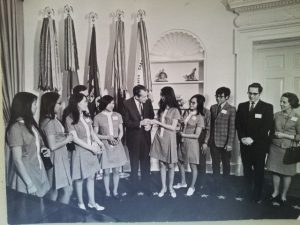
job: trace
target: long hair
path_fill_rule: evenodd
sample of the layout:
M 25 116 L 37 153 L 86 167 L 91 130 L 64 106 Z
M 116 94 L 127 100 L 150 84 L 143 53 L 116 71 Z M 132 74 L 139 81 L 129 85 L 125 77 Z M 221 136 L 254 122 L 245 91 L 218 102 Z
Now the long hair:
M 174 91 L 172 87 L 166 86 L 161 89 L 161 94 L 160 92 L 161 97 L 164 97 L 164 101 L 161 99 L 160 98 L 159 104 L 158 117 L 160 116 L 160 115 L 166 108 L 168 105 L 170 108 L 174 107 L 178 109 L 181 114 L 181 110 L 177 101 L 176 98 Z
M 39 132 L 39 129 L 35 120 L 33 116 L 34 116 L 31 109 L 32 107 L 33 102 L 37 100 L 37 96 L 31 93 L 27 92 L 19 92 L 14 96 L 11 107 L 11 114 L 9 122 L 6 131 L 7 132 L 14 123 L 16 123 L 19 118 L 23 119 L 26 127 L 28 131 L 32 134 L 33 134 L 32 127 L 33 125 Z
M 55 114 L 54 109 L 55 111 L 55 106 L 60 96 L 57 92 L 48 92 L 44 94 L 43 94 L 41 98 L 40 114 L 40 118 L 39 123 L 41 126 L 41 122 L 46 118 L 53 119 L 55 118 Z
M 99 112 L 101 112 L 106 109 L 107 105 L 111 103 L 114 99 L 113 97 L 109 95 L 106 95 L 104 96 L 98 100 L 99 106 Z
M 197 94 L 193 96 L 190 98 L 190 102 L 194 97 L 196 99 L 197 103 L 197 115 L 202 114 L 200 115 L 204 116 L 204 110 L 203 112 L 204 107 L 203 96 L 199 95 L 201 94 Z
M 82 101 L 83 97 L 84 98 L 86 97 L 84 95 L 80 93 L 75 93 L 77 94 L 72 94 L 69 99 L 69 103 L 67 107 L 63 110 L 62 122 L 64 126 L 66 121 L 67 116 L 69 116 L 70 115 L 73 121 L 72 123 L 73 125 L 78 123 L 80 117 L 80 113 L 78 107 L 78 103 Z M 88 112 L 83 112 L 84 114 L 84 116 L 88 117 Z

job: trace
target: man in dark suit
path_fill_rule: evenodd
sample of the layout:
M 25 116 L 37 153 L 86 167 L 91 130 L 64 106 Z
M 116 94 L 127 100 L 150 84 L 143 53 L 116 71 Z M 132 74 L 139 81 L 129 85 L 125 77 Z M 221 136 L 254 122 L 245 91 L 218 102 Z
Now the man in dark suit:
M 130 160 L 131 170 L 132 192 L 149 192 L 150 178 L 150 156 L 149 156 L 151 141 L 151 129 L 150 120 L 154 118 L 154 112 L 151 100 L 148 99 L 148 93 L 146 88 L 142 85 L 138 85 L 133 88 L 133 97 L 129 99 L 124 102 L 124 108 L 122 113 L 124 124 L 126 128 L 126 144 L 128 148 Z M 139 182 L 138 173 L 139 164 L 140 162 L 141 178 L 141 182 Z
M 233 143 L 235 135 L 235 125 L 236 111 L 235 107 L 230 105 L 228 101 L 231 92 L 229 88 L 225 87 L 221 87 L 216 90 L 216 98 L 217 104 L 211 106 L 210 110 L 211 114 L 211 118 L 210 141 L 209 141 L 212 160 L 213 175 L 220 175 L 220 160 L 222 163 L 223 173 L 224 177 L 230 174 L 230 164 L 231 152 L 233 148 Z
M 271 104 L 261 101 L 260 98 L 263 88 L 259 83 L 254 83 L 248 86 L 248 93 L 249 101 L 239 104 L 236 119 L 236 126 L 240 143 L 241 156 L 244 169 L 244 176 L 247 182 L 247 188 L 252 191 L 252 197 L 255 202 L 260 203 L 261 201 L 261 195 L 264 177 L 264 170 L 266 153 L 269 151 L 270 139 L 269 135 L 273 121 L 273 107 Z M 252 190 L 252 180 L 254 177 L 254 186 Z

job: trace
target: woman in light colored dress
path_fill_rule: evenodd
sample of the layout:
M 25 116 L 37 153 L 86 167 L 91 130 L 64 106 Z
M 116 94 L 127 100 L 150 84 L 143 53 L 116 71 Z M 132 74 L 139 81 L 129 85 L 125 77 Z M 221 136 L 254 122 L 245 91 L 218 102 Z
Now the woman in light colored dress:
M 72 135 L 65 135 L 65 130 L 61 122 L 57 119 L 57 115 L 60 111 L 61 107 L 61 99 L 59 94 L 55 92 L 46 92 L 41 98 L 40 121 L 40 127 L 44 134 L 47 141 L 47 145 L 51 151 L 51 159 L 53 163 L 53 167 L 47 171 L 48 178 L 51 186 L 50 195 L 50 200 L 56 201 L 58 197 L 58 191 L 61 190 L 62 192 L 61 198 L 59 200 L 61 203 L 68 204 L 72 193 L 72 181 L 70 171 L 70 164 L 66 145 L 73 140 Z
M 282 111 L 275 113 L 274 126 L 274 135 L 270 149 L 267 162 L 267 169 L 273 172 L 273 192 L 271 196 L 271 201 L 276 202 L 283 204 L 286 202 L 286 197 L 291 181 L 291 177 L 296 174 L 296 164 L 284 164 L 283 159 L 286 149 L 290 147 L 293 141 L 300 142 L 300 115 L 293 110 L 299 107 L 299 99 L 295 94 L 287 92 L 282 95 L 280 101 L 280 106 Z M 282 192 L 280 197 L 280 183 L 281 177 L 283 180 L 283 187 Z
M 31 93 L 25 92 L 19 92 L 14 97 L 11 108 L 11 115 L 7 129 L 6 138 L 8 145 L 12 152 L 12 160 L 13 164 L 11 165 L 9 173 L 8 186 L 17 191 L 42 197 L 49 191 L 50 187 L 44 165 L 41 158 L 40 154 L 45 151 L 44 156 L 50 157 L 50 150 L 44 146 L 37 124 L 33 117 L 37 108 L 36 104 L 37 102 L 37 97 Z
M 181 138 L 181 142 L 178 151 L 178 160 L 179 160 L 178 164 L 181 175 L 181 182 L 174 186 L 175 190 L 183 187 L 187 187 L 185 175 L 185 167 L 189 164 L 191 168 L 192 172 L 192 181 L 190 186 L 187 191 L 186 195 L 189 196 L 193 195 L 198 174 L 197 165 L 199 164 L 200 154 L 200 148 L 198 139 L 204 126 L 204 121 L 203 102 L 201 99 L 200 95 L 194 95 L 190 100 L 190 106 L 188 111 L 184 114 L 182 124 L 184 129 L 180 133 Z
M 123 121 L 121 116 L 118 112 L 113 112 L 114 106 L 114 100 L 112 96 L 106 95 L 99 100 L 99 113 L 95 116 L 94 121 L 94 130 L 96 134 L 98 134 L 99 139 L 105 144 L 105 148 L 101 156 L 100 165 L 103 170 L 104 168 L 104 183 L 107 197 L 110 197 L 110 190 L 109 186 L 110 182 L 110 169 L 112 169 L 113 175 L 113 195 L 115 198 L 119 198 L 118 191 L 119 177 L 119 173 L 120 167 L 126 164 L 127 160 L 126 154 L 123 146 L 121 140 L 123 136 Z
M 169 87 L 165 87 L 161 89 L 161 98 L 159 102 L 158 120 L 152 120 L 151 123 L 152 124 L 159 127 L 155 135 L 152 145 L 151 144 L 150 156 L 154 158 L 159 160 L 160 165 L 162 188 L 157 197 L 163 197 L 167 190 L 166 181 L 166 171 L 168 166 L 169 190 L 172 198 L 176 198 L 176 193 L 173 188 L 174 175 L 175 171 L 175 166 L 178 161 L 177 152 L 176 129 L 177 123 L 181 116 L 180 113 L 181 112 L 177 101 L 175 95 L 173 88 Z
M 71 169 L 72 179 L 74 180 L 76 192 L 78 200 L 78 207 L 85 210 L 86 208 L 83 199 L 83 181 L 86 180 L 87 187 L 88 201 L 89 199 L 88 206 L 89 208 L 93 208 L 97 210 L 104 210 L 104 207 L 99 205 L 95 202 L 94 189 L 94 178 L 95 174 L 100 168 L 98 159 L 97 154 L 100 154 L 104 146 L 97 136 L 92 127 L 92 121 L 87 115 L 88 110 L 87 105 L 87 100 L 84 94 L 72 94 L 69 100 L 69 104 L 64 111 L 63 116 L 63 123 L 66 127 L 67 131 L 73 135 L 73 141 L 75 144 L 75 149 L 72 153 Z

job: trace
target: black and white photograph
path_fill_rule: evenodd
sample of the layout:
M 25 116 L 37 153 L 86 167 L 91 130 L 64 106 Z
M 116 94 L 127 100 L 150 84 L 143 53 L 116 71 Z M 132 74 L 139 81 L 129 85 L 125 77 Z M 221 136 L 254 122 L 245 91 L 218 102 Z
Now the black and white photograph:
M 0 158 L 1 224 L 52 224 L 141 223 L 154 222 L 158 224 L 175 222 L 200 224 L 210 222 L 217 224 L 229 222 L 237 223 L 299 223 L 300 217 L 300 0 L 47 0 L 0 0 L 0 38 L 2 97 L 2 152 Z

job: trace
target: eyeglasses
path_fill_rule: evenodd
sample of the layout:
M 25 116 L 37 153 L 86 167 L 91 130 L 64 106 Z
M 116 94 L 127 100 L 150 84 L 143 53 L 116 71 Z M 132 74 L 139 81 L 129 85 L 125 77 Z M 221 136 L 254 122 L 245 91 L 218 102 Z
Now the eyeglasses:
M 223 95 L 215 95 L 216 98 L 225 98 L 225 96 Z
M 249 94 L 247 95 L 252 95 L 256 96 L 260 93 L 247 92 Z

